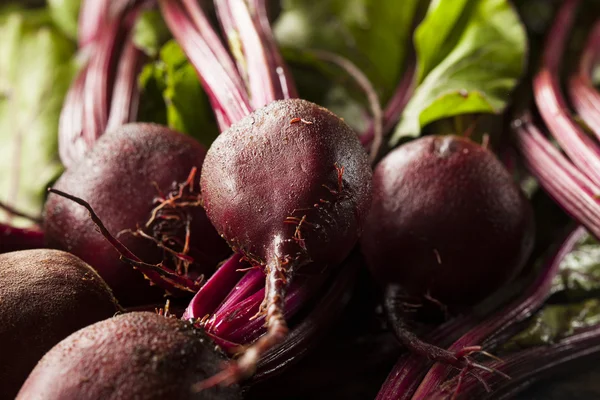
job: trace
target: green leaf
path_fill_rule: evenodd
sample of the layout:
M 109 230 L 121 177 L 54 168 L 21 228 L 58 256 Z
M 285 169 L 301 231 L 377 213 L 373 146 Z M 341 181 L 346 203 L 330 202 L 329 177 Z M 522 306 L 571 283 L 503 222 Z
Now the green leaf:
M 597 295 L 600 291 L 600 242 L 586 231 L 577 241 L 570 252 L 560 261 L 559 270 L 552 283 L 551 293 L 552 297 L 550 304 L 546 304 L 531 320 L 523 330 L 508 341 L 504 346 L 506 350 L 514 350 L 520 348 L 551 344 L 571 335 L 579 329 L 596 325 L 600 322 L 600 300 Z
M 0 185 L 0 199 L 21 211 L 34 215 L 40 215 L 46 187 L 63 170 L 57 155 L 57 135 L 59 115 L 64 97 L 76 70 L 73 58 L 75 50 L 74 44 L 55 28 L 47 24 L 38 25 L 45 18 L 29 18 L 30 14 L 26 12 L 14 12 L 0 22 L 0 113 Z M 12 220 L 17 225 L 22 225 L 24 221 Z
M 526 33 L 516 13 L 507 0 L 463 0 L 449 1 L 433 0 L 425 18 L 415 32 L 414 39 L 417 56 L 417 86 L 390 141 L 390 146 L 395 146 L 403 137 L 417 137 L 425 125 L 440 119 L 467 113 L 499 113 L 505 108 L 511 93 L 523 71 L 526 57 Z
M 73 40 L 77 39 L 78 25 L 78 18 L 81 0 L 47 0 L 50 13 L 55 25 L 66 35 Z
M 600 244 L 596 238 L 586 232 L 584 236 L 578 240 L 573 250 L 564 257 L 560 264 L 560 270 L 553 282 L 552 291 L 554 295 L 560 294 L 562 298 L 572 301 L 594 296 L 600 293 Z
M 354 62 L 369 78 L 380 94 L 382 100 L 389 98 L 400 79 L 413 19 L 420 0 L 327 0 L 308 2 L 304 0 L 284 0 L 282 4 L 282 11 L 274 27 L 276 37 L 281 45 L 303 49 L 324 49 L 340 54 Z
M 581 329 L 594 326 L 600 323 L 600 300 L 596 299 L 589 299 L 579 303 L 563 305 L 564 304 L 547 305 L 533 317 L 524 330 L 519 333 L 509 340 L 503 346 L 505 350 L 513 351 L 518 349 L 552 344 L 572 335 Z
M 142 93 L 138 120 L 165 124 L 171 128 L 190 135 L 194 137 L 206 146 L 209 146 L 219 133 L 211 109 L 196 72 L 177 43 L 172 39 L 160 49 L 158 59 L 146 65 L 139 76 L 139 83 Z
M 155 57 L 158 53 L 160 49 L 170 37 L 170 33 L 159 11 L 155 10 L 145 10 L 138 18 L 134 26 L 133 33 L 133 40 L 136 46 L 150 57 Z

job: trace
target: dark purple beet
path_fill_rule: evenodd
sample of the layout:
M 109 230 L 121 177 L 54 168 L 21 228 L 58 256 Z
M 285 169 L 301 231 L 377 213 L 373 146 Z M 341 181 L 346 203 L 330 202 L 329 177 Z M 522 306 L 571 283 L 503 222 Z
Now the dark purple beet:
M 148 312 L 132 312 L 103 321 L 76 332 L 58 344 L 44 356 L 32 372 L 18 394 L 17 399 L 74 400 L 107 400 L 128 399 L 149 400 L 176 399 L 229 400 L 242 398 L 240 388 L 236 385 L 225 388 L 215 388 L 197 393 L 193 391 L 193 385 L 217 372 L 226 358 L 205 335 L 202 331 L 194 329 L 189 323 Z
M 92 268 L 80 259 L 68 253 L 56 250 L 38 249 L 0 254 L 0 301 L 2 317 L 0 319 L 0 352 L 2 360 L 0 364 L 0 398 L 12 399 L 37 362 L 52 346 L 79 329 L 96 322 L 111 317 L 120 309 L 108 286 Z
M 371 199 L 371 171 L 366 154 L 353 130 L 330 111 L 304 100 L 294 99 L 274 102 L 244 118 L 219 136 L 208 151 L 203 167 L 201 179 L 202 195 L 207 215 L 216 228 L 235 250 L 242 252 L 253 264 L 263 266 L 267 275 L 267 292 L 261 310 L 266 313 L 268 332 L 238 364 L 244 370 L 251 363 L 249 359 L 285 336 L 287 329 L 282 313 L 285 291 L 297 270 L 312 261 L 320 268 L 338 264 L 348 255 L 361 233 Z
M 382 285 L 399 284 L 409 295 L 418 296 L 428 295 L 447 305 L 460 306 L 473 304 L 487 296 L 511 279 L 520 271 L 532 248 L 534 232 L 531 208 L 508 172 L 492 152 L 465 138 L 454 136 L 427 136 L 399 147 L 384 158 L 375 169 L 373 177 L 373 203 L 361 242 L 362 251 L 373 274 Z
M 67 170 L 56 183 L 55 187 L 90 203 L 108 230 L 116 234 L 124 230 L 134 230 L 138 227 L 143 227 L 150 218 L 160 192 L 165 194 L 177 192 L 177 185 L 185 182 L 194 167 L 199 170 L 205 155 L 204 147 L 191 138 L 159 125 L 135 123 L 125 125 L 103 135 L 85 158 L 76 166 Z M 164 291 L 150 286 L 141 273 L 119 260 L 119 255 L 98 231 L 85 209 L 65 198 L 50 193 L 45 208 L 45 229 L 47 242 L 52 247 L 67 250 L 80 257 L 95 267 L 113 290 L 120 301 L 128 306 L 160 301 Z M 189 256 L 193 257 L 194 263 L 190 268 L 190 277 L 195 280 L 201 273 L 210 274 L 218 263 L 230 253 L 226 243 L 219 237 L 200 206 L 188 207 L 185 211 L 191 220 L 191 237 Z M 133 236 L 129 233 L 123 233 L 118 237 L 133 253 L 147 263 L 158 263 L 168 256 L 151 240 Z M 181 218 L 177 220 L 161 220 L 150 229 L 150 234 L 157 238 L 156 229 L 173 230 L 179 243 L 173 247 L 181 247 L 185 237 L 184 223 Z M 192 193 L 199 196 L 199 186 L 196 178 Z

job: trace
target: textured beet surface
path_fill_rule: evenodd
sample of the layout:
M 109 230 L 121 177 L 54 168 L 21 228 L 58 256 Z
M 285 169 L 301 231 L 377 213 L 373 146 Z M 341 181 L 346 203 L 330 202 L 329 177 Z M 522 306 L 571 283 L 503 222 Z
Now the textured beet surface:
M 89 202 L 110 232 L 116 234 L 126 229 L 134 230 L 148 221 L 155 205 L 153 201 L 159 194 L 157 187 L 165 194 L 177 184 L 185 182 L 194 166 L 200 170 L 205 154 L 204 148 L 191 138 L 158 125 L 137 123 L 125 125 L 102 136 L 95 146 L 82 162 L 64 173 L 54 187 Z M 95 268 L 111 287 L 122 304 L 127 306 L 161 301 L 163 290 L 150 286 L 141 273 L 119 260 L 119 255 L 97 230 L 85 209 L 69 200 L 50 193 L 45 209 L 45 226 L 46 238 L 49 246 L 69 251 L 83 259 Z M 217 263 L 230 254 L 227 245 L 218 235 L 208 220 L 202 208 L 197 206 L 192 213 L 191 238 L 192 255 L 197 264 L 192 273 L 211 273 Z M 163 260 L 163 252 L 151 241 L 124 233 L 118 237 L 130 250 L 144 261 L 150 263 L 157 263 Z M 195 190 L 199 191 L 197 180 Z
M 61 340 L 82 327 L 113 316 L 119 309 L 109 288 L 96 272 L 81 260 L 71 254 L 56 250 L 40 249 L 0 254 L 0 304 L 1 308 L 0 339 L 0 399 L 13 399 L 22 384 L 39 359 L 53 346 Z
M 215 227 L 236 251 L 240 251 L 255 265 L 263 266 L 266 277 L 265 297 L 260 307 L 260 313 L 265 315 L 267 333 L 253 343 L 235 363 L 218 375 L 205 382 L 206 386 L 239 381 L 251 375 L 261 354 L 282 341 L 289 331 L 284 316 L 286 291 L 297 270 L 312 261 L 320 273 L 325 267 L 338 264 L 347 256 L 359 238 L 371 201 L 371 169 L 365 152 L 353 130 L 330 111 L 304 100 L 293 99 L 274 102 L 244 118 L 219 136 L 208 151 L 203 167 L 201 182 L 202 195 L 207 215 Z M 303 273 L 311 273 L 305 267 Z
M 222 400 L 241 399 L 240 387 L 215 388 L 194 394 L 191 389 L 194 384 L 218 371 L 221 364 L 226 358 L 202 332 L 193 328 L 187 323 L 174 318 L 167 318 L 151 312 L 134 312 L 115 317 L 90 326 L 75 333 L 64 340 L 47 353 L 32 372 L 19 393 L 17 399 L 76 400 L 175 399 L 182 400 L 191 399 Z
M 262 265 L 275 258 L 289 256 L 293 259 L 300 259 L 302 264 L 311 260 L 323 264 L 337 264 L 345 258 L 358 239 L 370 203 L 371 193 L 371 173 L 366 154 L 353 131 L 330 111 L 304 100 L 293 99 L 274 102 L 245 118 L 220 135 L 209 150 L 204 164 L 201 182 L 204 204 L 209 217 L 217 229 L 235 249 L 240 250 Z
M 373 275 L 383 284 L 400 284 L 409 294 L 420 296 L 428 294 L 447 305 L 462 305 L 471 304 L 483 298 L 512 278 L 519 271 L 530 252 L 533 242 L 533 224 L 530 206 L 504 167 L 490 151 L 467 139 L 454 136 L 429 136 L 414 141 L 398 148 L 384 158 L 375 169 L 373 177 L 373 204 L 361 242 L 362 249 Z

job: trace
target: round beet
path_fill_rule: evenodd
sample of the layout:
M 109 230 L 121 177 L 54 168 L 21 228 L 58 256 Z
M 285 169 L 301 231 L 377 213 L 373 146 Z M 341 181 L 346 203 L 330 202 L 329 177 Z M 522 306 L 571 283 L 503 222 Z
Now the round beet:
M 222 400 L 241 399 L 240 388 L 234 385 L 226 388 L 215 388 L 199 392 L 194 391 L 194 385 L 218 371 L 226 358 L 207 337 L 203 332 L 195 329 L 189 323 L 148 312 L 132 312 L 103 321 L 76 332 L 61 342 L 45 355 L 31 373 L 16 399 L 97 400 L 136 399 L 140 400 L 163 399 L 199 399 Z
M 465 138 L 454 136 L 427 136 L 399 147 L 385 157 L 375 169 L 373 177 L 373 203 L 361 242 L 361 247 L 372 273 L 382 285 L 400 285 L 404 291 L 413 296 L 428 296 L 447 305 L 456 306 L 470 305 L 486 297 L 512 278 L 520 271 L 532 248 L 534 235 L 532 213 L 529 204 L 507 170 L 489 150 Z
M 138 123 L 124 125 L 102 136 L 84 160 L 64 173 L 54 187 L 89 202 L 109 231 L 120 234 L 119 240 L 144 262 L 155 264 L 161 262 L 194 281 L 202 274 L 210 274 L 219 262 L 230 253 L 228 246 L 218 235 L 208 220 L 200 204 L 198 178 L 191 173 L 195 168 L 199 170 L 205 155 L 204 147 L 191 138 L 159 125 Z M 109 285 L 123 304 L 129 306 L 160 301 L 164 291 L 150 285 L 141 273 L 119 260 L 119 255 L 97 230 L 87 211 L 67 198 L 50 194 L 45 206 L 45 232 L 49 246 L 69 251 L 93 265 Z M 190 266 L 181 260 L 193 259 Z M 132 234 L 140 227 L 143 233 Z M 186 237 L 189 230 L 189 241 L 186 249 Z
M 311 262 L 320 268 L 341 263 L 355 245 L 362 230 L 371 199 L 371 171 L 366 154 L 353 130 L 329 110 L 304 100 L 292 99 L 274 102 L 244 118 L 219 136 L 208 151 L 203 167 L 201 179 L 202 196 L 208 217 L 216 228 L 235 250 L 243 253 L 253 264 L 263 266 L 267 277 L 267 289 L 261 311 L 266 313 L 268 332 L 237 364 L 244 374 L 251 370 L 252 360 L 266 348 L 279 341 L 287 332 L 282 310 L 286 289 L 298 269 Z
M 58 250 L 38 249 L 0 254 L 0 303 L 2 310 L 0 329 L 0 352 L 2 359 L 0 366 L 0 398 L 13 398 L 37 362 L 50 348 L 73 332 L 92 323 L 111 317 L 118 311 L 119 307 L 108 286 L 92 268 L 75 256 Z

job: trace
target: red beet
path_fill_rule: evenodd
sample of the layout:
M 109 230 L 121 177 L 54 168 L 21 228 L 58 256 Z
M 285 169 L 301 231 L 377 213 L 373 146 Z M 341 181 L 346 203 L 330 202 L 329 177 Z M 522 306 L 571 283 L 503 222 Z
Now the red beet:
M 366 154 L 354 132 L 341 120 L 328 110 L 304 100 L 293 99 L 276 101 L 244 118 L 219 136 L 207 153 L 201 178 L 202 195 L 207 215 L 216 228 L 235 250 L 243 253 L 253 264 L 263 266 L 267 276 L 267 291 L 261 309 L 266 315 L 268 331 L 239 361 L 234 374 L 238 377 L 250 374 L 255 362 L 262 351 L 281 340 L 288 331 L 282 312 L 285 291 L 297 270 L 310 262 L 321 268 L 338 264 L 347 256 L 359 237 L 371 201 L 371 171 Z
M 39 359 L 54 345 L 77 330 L 98 321 L 111 317 L 120 309 L 108 286 L 92 268 L 77 257 L 62 251 L 43 249 L 37 249 L 0 254 L 0 304 L 3 308 L 0 326 L 0 352 L 2 359 L 0 366 L 0 398 L 12 399 Z
M 129 399 L 149 400 L 154 399 L 236 400 L 241 398 L 240 387 L 234 386 L 197 392 L 193 388 L 196 383 L 218 371 L 221 364 L 226 358 L 202 332 L 193 328 L 189 323 L 148 312 L 133 312 L 103 321 L 76 332 L 58 344 L 44 356 L 32 372 L 18 394 L 17 399 L 74 400 L 106 400 Z
M 204 147 L 191 138 L 158 125 L 137 123 L 125 125 L 103 135 L 83 161 L 64 173 L 54 187 L 88 201 L 109 231 L 115 233 L 124 232 L 118 237 L 131 251 L 145 262 L 154 264 L 166 260 L 167 265 L 194 280 L 202 274 L 211 274 L 218 263 L 230 253 L 226 243 L 220 238 L 208 220 L 199 202 L 199 188 L 197 177 L 189 175 L 194 168 L 200 169 L 205 153 Z M 87 211 L 68 199 L 50 193 L 45 208 L 45 231 L 48 244 L 52 247 L 67 250 L 93 265 L 112 288 L 121 302 L 128 306 L 160 301 L 164 291 L 150 286 L 141 273 L 119 260 L 119 255 L 97 230 Z M 194 260 L 189 267 L 171 253 L 179 253 Z M 148 238 L 136 237 L 130 233 L 142 227 Z M 165 205 L 157 213 L 150 226 L 145 226 L 152 218 L 152 212 L 160 204 Z M 187 196 L 163 202 L 169 196 L 177 196 L 180 191 Z M 184 250 L 189 220 L 189 249 Z
M 394 150 L 379 163 L 373 175 L 373 201 L 367 224 L 361 242 L 361 247 L 370 270 L 385 292 L 383 304 L 392 329 L 399 341 L 412 352 L 435 361 L 452 365 L 459 369 L 486 369 L 468 356 L 480 350 L 480 346 L 469 346 L 455 352 L 424 342 L 413 333 L 407 321 L 410 304 L 427 300 L 444 308 L 471 305 L 491 294 L 519 272 L 530 253 L 533 243 L 533 225 L 531 208 L 507 170 L 489 150 L 465 138 L 453 136 L 427 136 L 413 141 Z
M 382 285 L 398 284 L 409 294 L 415 296 L 428 295 L 444 304 L 457 306 L 473 304 L 487 296 L 511 279 L 519 272 L 530 253 L 533 243 L 533 224 L 531 208 L 507 170 L 489 150 L 465 138 L 454 136 L 428 136 L 399 147 L 384 158 L 375 169 L 373 179 L 373 204 L 361 243 L 362 250 L 372 273 Z

